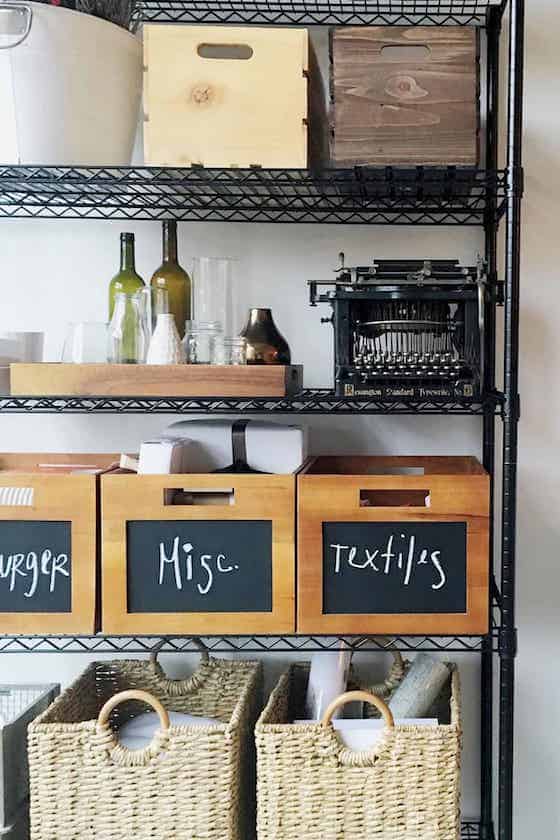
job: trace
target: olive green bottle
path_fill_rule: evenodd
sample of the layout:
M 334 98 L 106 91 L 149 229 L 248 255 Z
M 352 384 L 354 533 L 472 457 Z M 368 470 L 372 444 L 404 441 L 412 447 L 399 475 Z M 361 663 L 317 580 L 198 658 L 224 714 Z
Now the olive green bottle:
M 173 314 L 178 333 L 182 339 L 185 333 L 185 322 L 191 318 L 191 280 L 188 274 L 180 266 L 178 262 L 177 237 L 177 222 L 169 220 L 163 222 L 163 263 L 155 272 L 151 280 L 152 289 L 166 290 L 168 294 L 169 312 Z
M 109 321 L 112 317 L 115 301 L 115 297 L 118 292 L 123 292 L 132 294 L 145 286 L 143 279 L 136 273 L 135 266 L 135 238 L 133 233 L 120 233 L 121 252 L 120 271 L 112 278 L 109 288 Z

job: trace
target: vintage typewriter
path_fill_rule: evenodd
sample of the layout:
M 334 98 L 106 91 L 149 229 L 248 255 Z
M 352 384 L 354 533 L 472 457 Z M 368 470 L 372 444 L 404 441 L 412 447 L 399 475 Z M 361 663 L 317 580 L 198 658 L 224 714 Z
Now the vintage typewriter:
M 483 383 L 485 330 L 484 323 L 487 284 L 484 264 L 480 259 L 475 266 L 461 266 L 457 260 L 381 260 L 368 267 L 345 267 L 344 254 L 340 254 L 341 263 L 332 282 L 309 281 L 310 305 L 325 301 L 332 306 L 332 317 L 321 319 L 334 325 L 335 393 L 340 396 L 361 396 L 381 399 L 410 401 L 440 399 L 475 400 L 481 396 Z

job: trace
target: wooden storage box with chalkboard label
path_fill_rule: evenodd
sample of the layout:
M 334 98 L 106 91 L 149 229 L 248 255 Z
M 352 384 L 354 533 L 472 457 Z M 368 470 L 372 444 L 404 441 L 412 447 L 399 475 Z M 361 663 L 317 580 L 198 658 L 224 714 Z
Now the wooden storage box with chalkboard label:
M 298 632 L 309 634 L 485 634 L 489 628 L 489 476 L 476 459 L 469 457 L 332 457 L 313 458 L 298 477 Z
M 0 454 L 0 632 L 23 634 L 89 634 L 95 631 L 96 599 L 96 548 L 98 471 L 105 469 L 115 460 L 115 455 L 90 455 L 30 454 Z
M 114 634 L 246 634 L 287 633 L 295 631 L 295 475 L 188 474 L 184 475 L 113 475 L 102 478 L 103 533 L 102 537 L 103 631 Z
M 459 26 L 439 27 L 346 27 L 334 29 L 331 37 L 332 159 L 335 166 L 407 164 L 414 165 L 458 165 L 477 166 L 479 157 L 479 36 L 476 28 Z

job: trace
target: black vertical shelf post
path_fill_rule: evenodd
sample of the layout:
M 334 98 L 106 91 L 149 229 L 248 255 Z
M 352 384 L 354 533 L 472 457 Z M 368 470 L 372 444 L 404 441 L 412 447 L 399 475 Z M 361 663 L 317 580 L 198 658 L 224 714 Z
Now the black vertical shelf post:
M 480 752 L 481 770 L 481 799 L 480 832 L 481 840 L 493 840 L 493 774 L 494 728 L 493 724 L 494 702 L 492 638 L 490 634 L 483 639 L 481 657 L 481 748 Z M 487 48 L 486 101 L 486 168 L 496 170 L 498 165 L 500 37 L 502 25 L 499 7 L 490 7 L 487 13 L 486 28 Z M 485 375 L 486 391 L 493 391 L 496 386 L 495 366 L 496 354 L 496 307 L 498 267 L 497 255 L 498 235 L 497 203 L 493 194 L 489 192 L 487 212 L 485 220 L 485 255 L 492 294 L 485 307 L 486 336 L 485 347 L 486 370 Z M 483 463 L 490 476 L 490 517 L 489 564 L 491 582 L 494 574 L 495 454 L 496 422 L 492 412 L 486 411 L 483 418 Z M 489 602 L 489 628 L 493 621 L 492 597 L 490 593 Z
M 519 317 L 521 206 L 523 186 L 522 160 L 524 46 L 524 0 L 512 0 L 510 9 L 507 156 L 508 179 L 507 194 L 505 279 L 504 349 L 504 389 L 505 397 L 503 443 L 502 540 L 501 577 L 502 605 L 502 625 L 500 650 L 499 759 L 499 840 L 512 840 L 513 834 L 514 692 L 516 641 L 515 594 L 515 559 L 518 424 L 519 419 L 518 369 L 519 363 Z

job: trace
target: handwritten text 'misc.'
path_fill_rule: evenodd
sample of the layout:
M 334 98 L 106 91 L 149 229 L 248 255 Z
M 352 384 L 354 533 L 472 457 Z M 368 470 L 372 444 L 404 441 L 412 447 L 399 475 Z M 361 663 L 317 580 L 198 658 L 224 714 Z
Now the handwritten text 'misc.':
M 229 562 L 225 554 L 219 553 L 215 555 L 195 553 L 193 544 L 189 542 L 182 543 L 179 537 L 175 537 L 171 544 L 167 545 L 161 541 L 159 545 L 159 573 L 158 582 L 160 586 L 165 585 L 170 579 L 178 591 L 182 591 L 185 585 L 195 586 L 200 595 L 206 595 L 211 591 L 217 576 L 230 574 L 239 570 L 239 566 Z

